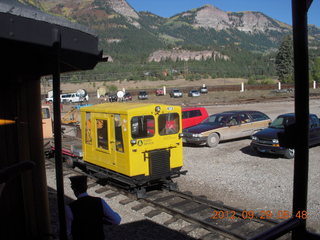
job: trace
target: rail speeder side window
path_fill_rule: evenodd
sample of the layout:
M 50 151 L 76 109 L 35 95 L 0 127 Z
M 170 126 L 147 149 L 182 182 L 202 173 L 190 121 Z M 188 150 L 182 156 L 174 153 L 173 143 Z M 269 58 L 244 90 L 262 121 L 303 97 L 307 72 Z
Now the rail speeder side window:
M 124 152 L 124 148 L 122 132 L 122 123 L 120 115 L 116 114 L 115 113 L 114 118 L 115 133 L 116 147 L 116 151 L 120 152 Z
M 144 116 L 137 116 L 132 118 L 131 121 L 131 132 L 132 138 L 143 138 L 155 136 L 154 135 L 155 130 L 154 117 L 150 115 L 146 115 Z
M 91 128 L 92 130 L 91 121 L 91 113 L 87 112 L 86 113 L 85 134 L 85 143 L 88 144 L 92 144 L 92 133 Z
M 179 132 L 180 128 L 179 114 L 177 113 L 169 113 L 167 114 L 161 114 L 158 119 L 158 130 L 160 135 L 166 135 L 175 134 Z
M 42 118 L 45 119 L 49 119 L 50 117 L 50 112 L 48 108 L 42 108 Z
M 97 138 L 97 147 L 106 150 L 108 150 L 108 125 L 107 120 L 101 119 L 96 119 Z

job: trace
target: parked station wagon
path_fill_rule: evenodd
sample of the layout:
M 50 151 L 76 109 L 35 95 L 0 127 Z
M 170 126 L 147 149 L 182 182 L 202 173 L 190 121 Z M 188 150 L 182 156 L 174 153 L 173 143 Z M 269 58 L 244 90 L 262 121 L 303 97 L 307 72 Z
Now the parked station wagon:
M 220 141 L 241 138 L 250 136 L 256 132 L 268 127 L 268 126 L 271 121 L 269 117 L 265 114 L 261 112 L 257 111 L 228 111 L 220 113 L 211 115 L 201 123 L 193 127 L 188 128 L 183 130 L 183 141 L 186 143 L 191 143 L 199 145 L 206 145 L 210 147 L 214 147 L 218 145 Z

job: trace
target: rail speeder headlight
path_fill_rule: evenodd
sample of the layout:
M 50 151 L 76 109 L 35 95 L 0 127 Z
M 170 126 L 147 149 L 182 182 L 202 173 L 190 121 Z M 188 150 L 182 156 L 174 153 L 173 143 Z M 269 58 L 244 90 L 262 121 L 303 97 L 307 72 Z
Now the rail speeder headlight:
M 156 106 L 155 109 L 155 110 L 158 114 L 161 110 L 161 107 L 160 106 Z
M 134 145 L 138 142 L 134 139 L 133 139 L 129 142 L 133 145 Z
M 259 139 L 255 136 L 251 136 L 251 138 L 253 141 L 257 141 Z
M 192 134 L 192 137 L 197 138 L 203 137 L 202 136 L 202 134 Z

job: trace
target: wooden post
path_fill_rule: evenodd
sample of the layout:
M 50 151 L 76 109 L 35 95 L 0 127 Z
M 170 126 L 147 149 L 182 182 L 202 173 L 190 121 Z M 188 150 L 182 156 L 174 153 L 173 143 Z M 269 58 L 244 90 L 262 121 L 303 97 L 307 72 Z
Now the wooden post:
M 241 89 L 240 92 L 244 92 L 244 83 L 242 81 L 241 85 Z

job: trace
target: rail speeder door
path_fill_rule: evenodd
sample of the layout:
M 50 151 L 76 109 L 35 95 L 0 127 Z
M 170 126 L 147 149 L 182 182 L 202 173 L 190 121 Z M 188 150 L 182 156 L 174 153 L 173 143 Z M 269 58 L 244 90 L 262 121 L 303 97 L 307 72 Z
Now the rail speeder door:
M 124 169 L 127 169 L 126 154 L 128 150 L 125 148 L 123 132 L 127 131 L 126 124 L 126 119 L 122 118 L 124 117 L 118 114 L 113 114 L 115 115 L 111 115 L 112 121 L 113 135 L 111 135 L 111 146 L 114 150 L 114 158 L 115 164 L 117 168 L 117 172 L 125 174 Z
M 112 115 L 103 113 L 93 113 L 92 116 L 92 132 L 93 130 L 92 138 L 93 136 L 92 143 L 91 152 L 87 151 L 86 160 L 87 161 L 99 166 L 104 167 L 109 169 L 113 169 L 116 164 L 115 148 L 114 131 L 114 124 Z
M 52 120 L 49 106 L 42 106 L 42 120 L 43 136 L 44 140 L 46 138 L 52 138 L 53 136 Z

